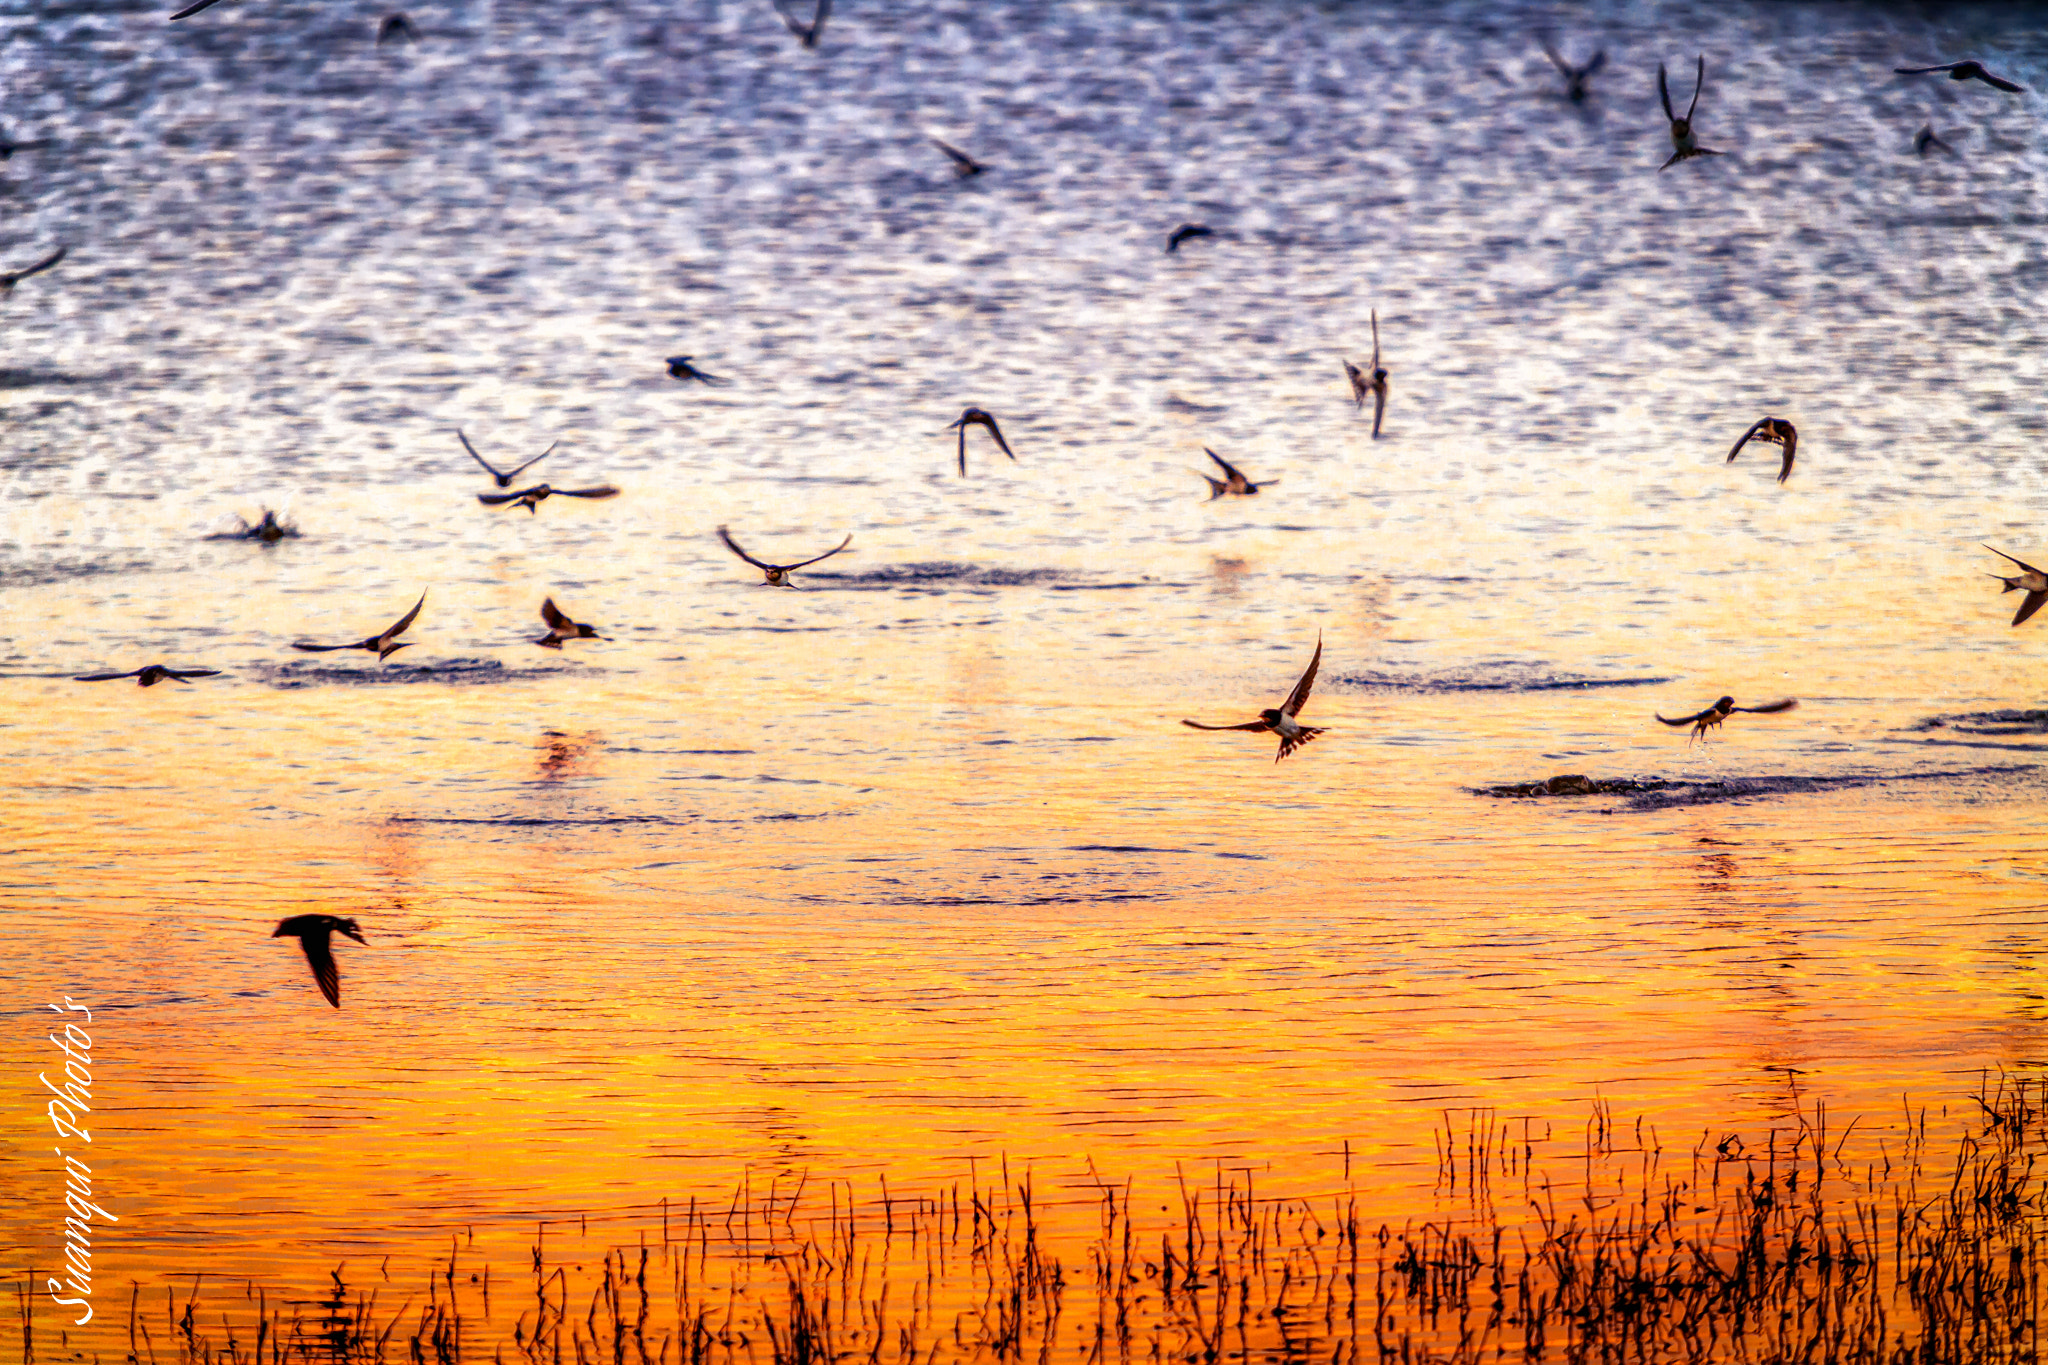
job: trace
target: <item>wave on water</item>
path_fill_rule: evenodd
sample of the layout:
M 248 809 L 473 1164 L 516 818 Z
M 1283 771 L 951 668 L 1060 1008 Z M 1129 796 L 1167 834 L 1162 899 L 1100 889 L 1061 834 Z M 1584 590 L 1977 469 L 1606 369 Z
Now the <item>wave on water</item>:
M 1674 682 L 1671 676 L 1636 676 L 1600 677 L 1560 672 L 1535 664 L 1499 661 L 1431 674 L 1370 670 L 1326 675 L 1325 685 L 1365 691 L 1413 693 L 1530 692 L 1637 687 Z
M 288 690 L 324 685 L 371 686 L 428 683 L 458 685 L 499 683 L 558 670 L 530 670 L 510 669 L 497 659 L 459 658 L 431 662 L 349 666 L 304 659 L 257 666 L 257 675 L 271 686 Z
M 1946 770 L 1819 776 L 1737 776 L 1709 779 L 1595 779 L 1573 773 L 1531 782 L 1471 788 L 1473 794 L 1508 799 L 1603 795 L 1623 796 L 1621 805 L 1602 808 L 1605 814 L 1616 810 L 1643 811 L 1724 803 L 1770 797 L 1835 791 L 1898 783 L 1938 783 L 1953 790 L 2007 784 L 2022 775 L 2042 772 L 2041 764 L 2009 764 Z
M 1912 731 L 1946 729 L 1963 734 L 1997 736 L 2048 734 L 2048 709 L 2002 709 L 1983 712 L 1936 715 L 1907 728 Z

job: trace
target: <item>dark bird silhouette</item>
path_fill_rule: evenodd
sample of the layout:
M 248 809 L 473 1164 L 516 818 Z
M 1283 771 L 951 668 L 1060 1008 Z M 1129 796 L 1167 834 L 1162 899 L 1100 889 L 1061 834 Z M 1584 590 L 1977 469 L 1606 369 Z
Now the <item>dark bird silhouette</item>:
M 666 363 L 670 376 L 683 380 L 694 379 L 711 386 L 725 386 L 731 381 L 712 376 L 694 367 L 691 355 L 667 357 Z
M 297 937 L 321 993 L 332 1007 L 340 1008 L 338 967 L 331 948 L 331 935 L 337 931 L 360 943 L 366 943 L 355 919 L 323 914 L 306 914 L 286 918 L 279 923 L 271 937 Z
M 1276 484 L 1279 480 L 1268 480 L 1258 484 L 1251 483 L 1236 467 L 1225 461 L 1212 450 L 1205 447 L 1205 452 L 1224 472 L 1227 478 L 1219 480 L 1199 471 L 1195 471 L 1210 485 L 1211 493 L 1209 500 L 1213 501 L 1227 494 L 1245 496 L 1256 495 L 1261 488 Z
M 1660 171 L 1680 161 L 1697 156 L 1720 155 L 1718 151 L 1699 146 L 1692 127 L 1692 117 L 1704 84 L 1704 55 L 1699 55 L 1695 90 L 1686 116 L 1682 118 L 1676 116 L 1669 94 L 1665 66 L 1660 62 L 1658 76 L 1659 93 L 1670 125 L 1670 133 L 1675 149 L 1673 155 L 1660 167 Z
M 32 265 L 17 271 L 0 273 L 0 298 L 11 294 L 16 285 L 21 281 L 31 276 L 51 269 L 66 258 L 68 247 L 61 246 L 48 256 Z
M 968 178 L 982 173 L 987 167 L 964 152 L 933 136 L 931 142 L 951 159 L 960 178 Z
M 811 22 L 807 25 L 799 22 L 779 3 L 775 4 L 776 12 L 793 34 L 797 36 L 805 49 L 816 49 L 831 9 L 832 0 L 817 0 Z
M 1567 97 L 1574 103 L 1582 103 L 1588 94 L 1586 83 L 1590 77 L 1604 67 L 1606 60 L 1605 49 L 1599 50 L 1584 66 L 1574 66 L 1566 61 L 1551 44 L 1548 37 L 1538 38 L 1545 53 L 1567 82 Z
M 1215 235 L 1214 230 L 1204 225 L 1189 223 L 1184 223 L 1175 229 L 1168 238 L 1165 250 L 1168 254 L 1176 253 L 1181 243 L 1192 238 L 1201 238 Z
M 281 518 L 275 511 L 264 508 L 257 523 L 253 524 L 235 513 L 235 529 L 210 535 L 208 539 L 247 539 L 272 544 L 285 538 L 299 536 L 299 530 L 295 524 Z
M 537 505 L 551 496 L 561 496 L 588 499 L 606 499 L 616 496 L 621 491 L 614 486 L 604 485 L 586 489 L 554 489 L 545 482 L 513 493 L 477 495 L 479 502 L 491 506 L 508 504 L 525 506 L 531 514 L 537 512 Z
M 1235 730 L 1276 733 L 1280 738 L 1276 763 L 1324 731 L 1328 727 L 1310 727 L 1299 724 L 1295 718 L 1303 708 L 1310 694 L 1318 671 L 1323 644 L 1319 634 L 1317 647 L 1309 665 L 1281 708 L 1262 710 L 1258 720 L 1236 725 L 1214 725 L 1183 719 L 1182 725 L 1200 730 Z
M 0 136 L 0 161 L 6 161 L 18 152 L 42 149 L 50 145 L 48 140 L 13 141 Z
M 170 21 L 177 21 L 191 16 L 209 8 L 220 0 L 198 0 L 198 2 L 170 15 Z
M 1723 696 L 1707 708 L 1692 715 L 1675 719 L 1663 717 L 1660 713 L 1653 713 L 1658 721 L 1675 728 L 1691 726 L 1694 731 L 1688 740 L 1688 746 L 1695 740 L 1704 740 L 1709 729 L 1720 725 L 1734 712 L 1765 714 L 1788 711 L 1797 707 L 1797 699 L 1786 699 L 1760 706 L 1750 707 L 1735 706 L 1731 696 Z
M 392 13 L 381 19 L 376 32 L 376 43 L 380 46 L 387 42 L 401 39 L 417 44 L 420 39 L 419 32 L 408 16 L 402 13 Z
M 410 646 L 410 642 L 400 643 L 396 639 L 407 630 L 419 613 L 424 603 L 424 593 L 412 609 L 380 634 L 353 643 L 329 645 L 295 641 L 293 647 L 306 652 L 329 652 L 339 650 L 359 649 L 377 653 L 380 663 L 392 653 Z
M 1783 449 L 1781 470 L 1777 480 L 1781 485 L 1788 479 L 1794 465 L 1798 440 L 1796 429 L 1790 421 L 1773 417 L 1765 417 L 1753 424 L 1735 444 L 1724 463 L 1732 463 L 1747 443 L 1755 439 L 1758 443 L 1780 445 Z
M 74 680 L 93 682 L 136 678 L 140 687 L 149 687 L 168 679 L 187 684 L 192 678 L 218 676 L 218 671 L 204 668 L 190 669 L 176 669 L 160 664 L 153 664 L 133 671 L 121 673 L 100 673 L 89 675 L 76 675 Z
M 992 414 L 971 405 L 965 410 L 960 418 L 948 425 L 947 429 L 959 429 L 958 453 L 959 471 L 963 477 L 967 470 L 965 447 L 966 430 L 969 425 L 980 425 L 989 431 L 1005 455 L 1016 461 Z
M 2048 602 L 2048 573 L 1986 545 L 1985 548 L 2014 564 L 2023 571 L 2020 575 L 2010 576 L 1994 574 L 2004 585 L 2004 592 L 2023 590 L 2026 594 L 2011 624 L 2016 627 L 2023 623 L 2038 611 L 2044 602 Z
M 590 639 L 607 640 L 589 625 L 572 621 L 557 608 L 550 597 L 544 600 L 541 610 L 542 618 L 549 628 L 548 634 L 537 638 L 532 642 L 542 647 L 560 650 L 565 639 Z
M 508 472 L 499 470 L 483 459 L 467 440 L 461 429 L 458 429 L 458 438 L 473 459 L 491 475 L 499 488 L 508 488 L 519 474 L 548 455 L 560 442 L 553 443 L 539 455 Z
M 1368 394 L 1373 395 L 1375 402 L 1374 438 L 1378 438 L 1389 391 L 1388 372 L 1382 365 L 1375 308 L 1372 314 L 1372 327 L 1374 342 L 1372 365 L 1369 373 L 1344 360 L 1345 372 L 1351 384 L 1357 409 L 1362 411 L 1363 402 Z
M 1914 145 L 1915 153 L 1924 158 L 1927 154 L 1930 148 L 1937 148 L 1953 156 L 1957 155 L 1953 147 L 1936 134 L 1929 122 L 1915 136 Z
M 1972 59 L 1955 63 L 1909 68 L 1894 68 L 1896 74 L 1924 74 L 1938 72 L 1947 72 L 1951 80 L 1960 81 L 1975 79 L 2002 91 L 2017 93 L 2022 91 L 2023 87 L 2010 81 L 1991 74 L 1979 63 Z
M 764 586 L 795 586 L 788 576 L 794 571 L 838 554 L 850 545 L 851 535 L 847 535 L 840 545 L 820 555 L 797 563 L 782 565 L 770 564 L 756 559 L 743 549 L 730 535 L 726 527 L 721 525 L 717 530 L 718 535 L 729 550 L 746 562 L 762 570 L 765 575 Z

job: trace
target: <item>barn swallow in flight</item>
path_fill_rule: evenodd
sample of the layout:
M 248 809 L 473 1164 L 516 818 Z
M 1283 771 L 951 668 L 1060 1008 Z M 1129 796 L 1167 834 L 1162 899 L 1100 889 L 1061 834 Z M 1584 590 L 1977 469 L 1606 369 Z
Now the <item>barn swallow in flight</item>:
M 772 565 L 756 559 L 741 548 L 731 536 L 725 526 L 719 526 L 717 533 L 728 549 L 743 560 L 765 572 L 765 586 L 795 586 L 789 579 L 789 575 L 796 570 L 830 557 L 844 550 L 850 543 L 850 534 L 836 547 L 820 555 L 798 563 L 783 565 Z
M 541 610 L 542 618 L 549 628 L 549 633 L 532 641 L 542 647 L 560 650 L 564 640 L 588 638 L 602 640 L 609 639 L 600 635 L 589 625 L 572 621 L 557 608 L 550 597 L 544 600 Z
M 376 652 L 381 663 L 392 653 L 410 646 L 410 642 L 398 642 L 397 637 L 405 632 L 420 612 L 424 599 L 424 593 L 412 609 L 379 635 L 348 644 L 326 645 L 294 641 L 293 648 L 308 652 L 329 652 L 338 650 L 357 649 Z
M 1205 453 L 1225 472 L 1226 480 L 1218 480 L 1199 471 L 1195 471 L 1211 486 L 1211 502 L 1227 494 L 1245 496 L 1256 495 L 1261 488 L 1275 484 L 1278 480 L 1268 480 L 1258 484 L 1251 483 L 1239 470 L 1205 447 Z
M 281 920 L 271 937 L 298 937 L 319 989 L 330 1005 L 340 1008 L 338 968 L 331 949 L 331 935 L 337 931 L 360 943 L 366 943 L 355 919 L 323 914 L 303 914 Z
M 1924 158 L 1927 154 L 1930 148 L 1938 148 L 1952 156 L 1957 155 L 1953 147 L 1936 134 L 1930 122 L 1917 133 L 1914 142 L 1915 153 Z
M 666 364 L 670 376 L 682 380 L 695 379 L 707 385 L 722 386 L 729 384 L 729 380 L 712 376 L 698 369 L 691 363 L 692 357 L 688 355 L 667 357 Z
M 1724 464 L 1733 462 L 1744 446 L 1752 440 L 1762 443 L 1783 446 L 1783 456 L 1781 470 L 1777 482 L 1784 484 L 1793 468 L 1798 440 L 1796 429 L 1790 421 L 1773 417 L 1766 417 L 1753 424 L 1735 444 Z
M 262 512 L 259 522 L 253 525 L 237 514 L 235 518 L 239 528 L 227 537 L 257 540 L 270 545 L 286 537 L 296 537 L 299 533 L 295 524 L 281 519 L 276 512 L 266 508 Z
M 1967 60 L 1955 63 L 1912 68 L 1895 68 L 1896 74 L 1923 74 L 1937 72 L 1948 72 L 1951 80 L 1960 81 L 1975 79 L 2002 91 L 2019 93 L 2023 88 L 2015 83 L 1993 75 L 1976 61 Z
M 0 137 L 0 161 L 9 160 L 15 152 L 43 149 L 49 145 L 48 139 L 17 142 Z
M 1588 94 L 1586 81 L 1604 66 L 1607 57 L 1604 49 L 1600 50 L 1582 67 L 1575 67 L 1566 61 L 1555 49 L 1547 38 L 1539 38 L 1544 52 L 1567 81 L 1567 98 L 1574 103 L 1582 103 Z
M 2011 624 L 2015 627 L 2023 623 L 2039 610 L 2043 603 L 2048 601 L 2048 573 L 1986 545 L 1985 548 L 2016 565 L 2025 572 L 2015 576 L 1994 575 L 2005 585 L 2003 591 L 2023 590 L 2027 593 Z
M 1168 254 L 1175 253 L 1183 241 L 1193 238 L 1214 236 L 1214 230 L 1204 225 L 1185 223 L 1175 229 L 1169 238 L 1165 249 Z
M 1375 420 L 1372 436 L 1379 437 L 1388 393 L 1388 371 L 1382 366 L 1375 308 L 1372 313 L 1372 328 L 1374 340 L 1372 367 L 1369 373 L 1358 368 L 1346 359 L 1343 367 L 1352 386 L 1356 407 L 1360 410 L 1368 392 L 1375 397 Z
M 1310 727 L 1299 724 L 1295 719 L 1307 701 L 1318 671 L 1323 644 L 1319 634 L 1317 647 L 1310 663 L 1281 708 L 1263 710 L 1258 720 L 1238 725 L 1211 725 L 1183 719 L 1182 725 L 1201 730 L 1235 730 L 1276 733 L 1280 738 L 1276 763 L 1324 731 L 1328 727 Z
M 508 504 L 527 506 L 530 513 L 536 513 L 538 503 L 552 496 L 564 496 L 589 499 L 606 499 L 617 495 L 621 491 L 614 486 L 603 485 L 587 489 L 553 489 L 545 482 L 517 492 L 501 494 L 478 494 L 478 499 L 482 504 L 494 506 Z
M 1697 143 L 1692 127 L 1692 117 L 1704 83 L 1704 55 L 1699 55 L 1695 91 L 1686 116 L 1682 118 L 1676 116 L 1669 96 L 1665 65 L 1660 62 L 1658 77 L 1660 97 L 1670 123 L 1670 133 L 1675 149 L 1673 155 L 1660 167 L 1660 171 L 1680 161 L 1696 156 L 1720 155 L 1718 151 L 1701 147 Z
M 380 46 L 389 41 L 401 39 L 417 44 L 419 40 L 419 32 L 406 14 L 394 13 L 384 17 L 378 27 L 376 34 L 376 44 Z
M 931 142 L 951 159 L 960 178 L 968 178 L 982 173 L 988 168 L 964 152 L 933 136 Z
M 77 675 L 73 680 L 86 681 L 103 681 L 136 678 L 139 686 L 147 688 L 167 679 L 185 683 L 195 677 L 218 676 L 218 671 L 209 669 L 176 669 L 160 664 L 152 664 L 139 669 L 123 673 L 103 673 L 88 675 Z
M 541 454 L 508 472 L 498 470 L 482 458 L 467 440 L 461 429 L 458 429 L 458 438 L 475 461 L 491 475 L 499 488 L 509 488 L 517 475 L 547 456 L 560 442 L 553 443 Z
M 60 246 L 51 254 L 42 260 L 19 271 L 0 273 L 0 298 L 9 295 L 21 280 L 50 269 L 58 264 L 67 256 L 68 247 Z
M 1792 710 L 1798 705 L 1796 699 L 1787 699 L 1756 707 L 1736 707 L 1731 696 L 1723 696 L 1706 709 L 1689 716 L 1673 719 L 1654 713 L 1656 719 L 1671 727 L 1693 727 L 1693 733 L 1688 740 L 1689 746 L 1695 739 L 1704 741 L 1708 729 L 1719 726 L 1734 712 L 1765 714 Z
M 969 406 L 960 418 L 948 425 L 947 429 L 959 429 L 958 453 L 959 471 L 963 477 L 966 473 L 965 437 L 967 427 L 971 425 L 981 425 L 989 431 L 1005 455 L 1015 461 L 1014 456 L 991 414 L 977 407 Z
M 780 6 L 776 4 L 776 12 L 793 34 L 797 36 L 805 49 L 815 49 L 818 43 L 831 8 L 832 0 L 817 0 L 812 20 L 809 25 L 802 25 Z

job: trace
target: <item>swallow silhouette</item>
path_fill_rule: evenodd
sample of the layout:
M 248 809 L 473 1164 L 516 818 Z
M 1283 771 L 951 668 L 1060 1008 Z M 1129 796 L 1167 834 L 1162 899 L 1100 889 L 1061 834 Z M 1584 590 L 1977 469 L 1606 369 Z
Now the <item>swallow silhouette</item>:
M 1205 447 L 1205 453 L 1225 472 L 1225 480 L 1218 480 L 1200 471 L 1196 471 L 1211 487 L 1210 501 L 1228 495 L 1255 496 L 1262 488 L 1276 484 L 1278 480 L 1269 480 L 1256 484 L 1249 481 L 1236 467 L 1225 461 L 1212 450 Z
M 218 676 L 218 671 L 204 668 L 190 669 L 176 669 L 160 664 L 152 664 L 136 670 L 122 673 L 100 673 L 89 675 L 76 675 L 74 680 L 92 682 L 137 678 L 139 686 L 147 688 L 167 679 L 185 683 L 196 677 Z
M 1909 68 L 1894 68 L 1896 74 L 1924 74 L 1938 72 L 1947 72 L 1951 80 L 1960 81 L 1975 79 L 2002 91 L 2018 93 L 2024 89 L 2020 85 L 1991 74 L 1979 63 L 1972 59 L 1955 63 Z
M 6 161 L 18 152 L 42 149 L 49 145 L 49 141 L 45 139 L 19 142 L 0 137 L 0 161 Z
M 272 545 L 282 539 L 300 535 L 295 524 L 282 519 L 272 510 L 266 508 L 262 511 L 259 521 L 253 525 L 237 514 L 235 518 L 239 529 L 229 534 L 227 538 L 253 539 Z
M 1676 719 L 1663 717 L 1660 713 L 1653 713 L 1658 721 L 1675 728 L 1691 726 L 1694 732 L 1688 739 L 1688 746 L 1695 740 L 1704 741 L 1708 730 L 1721 725 L 1732 712 L 1764 714 L 1788 711 L 1797 707 L 1797 699 L 1786 699 L 1760 706 L 1750 707 L 1735 706 L 1731 696 L 1723 696 L 1710 706 L 1692 715 Z
M 551 598 L 544 599 L 540 614 L 550 629 L 546 635 L 537 638 L 532 642 L 542 647 L 561 650 L 563 640 L 578 639 L 609 639 L 600 635 L 590 625 L 572 621 L 557 608 Z
M 1695 89 L 1686 117 L 1676 117 L 1669 94 L 1665 65 L 1660 61 L 1658 76 L 1659 93 L 1670 125 L 1670 133 L 1675 149 L 1673 155 L 1660 167 L 1660 171 L 1680 161 L 1697 156 L 1720 155 L 1718 151 L 1699 146 L 1692 128 L 1692 117 L 1704 84 L 1704 55 L 1699 54 Z
M 476 495 L 480 503 L 493 506 L 508 504 L 525 506 L 531 514 L 537 512 L 537 505 L 551 496 L 561 496 L 588 499 L 606 499 L 616 496 L 621 491 L 614 486 L 604 485 L 586 489 L 554 489 L 545 482 L 512 493 Z
M 1322 649 L 1322 641 L 1319 633 L 1317 647 L 1309 665 L 1281 707 L 1262 711 L 1258 720 L 1236 725 L 1212 725 L 1184 719 L 1182 725 L 1200 730 L 1235 730 L 1275 733 L 1281 739 L 1275 760 L 1276 764 L 1299 747 L 1308 743 L 1328 727 L 1303 726 L 1295 719 L 1303 708 L 1310 694 L 1318 671 Z
M 1343 363 L 1347 377 L 1351 384 L 1356 406 L 1360 411 L 1367 394 L 1373 395 L 1375 403 L 1374 439 L 1379 437 L 1388 394 L 1388 371 L 1382 366 L 1376 309 L 1372 313 L 1372 327 L 1374 342 L 1371 372 L 1362 370 L 1345 359 Z
M 408 16 L 402 13 L 393 13 L 384 17 L 379 24 L 376 33 L 376 44 L 380 46 L 387 42 L 402 39 L 417 45 L 420 38 L 419 32 Z
M 669 375 L 680 380 L 694 379 L 711 386 L 724 386 L 730 384 L 729 380 L 712 376 L 696 368 L 691 362 L 693 358 L 688 355 L 667 357 L 666 363 Z
M 1605 49 L 1599 50 L 1584 66 L 1574 66 L 1566 61 L 1551 44 L 1548 37 L 1538 38 L 1544 52 L 1567 81 L 1567 96 L 1572 103 L 1582 103 L 1588 94 L 1586 83 L 1590 77 L 1604 67 L 1606 60 Z
M 0 273 L 0 298 L 11 294 L 16 285 L 22 280 L 55 267 L 66 257 L 69 248 L 61 246 L 48 256 L 32 265 L 18 271 Z
M 539 455 L 507 472 L 498 470 L 482 457 L 467 440 L 462 430 L 458 427 L 458 438 L 472 458 L 490 474 L 499 488 L 509 488 L 516 477 L 527 468 L 545 458 L 560 442 L 553 443 Z
M 293 648 L 308 652 L 329 652 L 339 650 L 360 649 L 377 653 L 380 663 L 392 653 L 410 646 L 410 642 L 399 643 L 396 638 L 404 633 L 419 614 L 424 602 L 424 593 L 412 609 L 381 633 L 357 642 L 331 645 L 294 641 Z
M 1987 549 L 2019 567 L 2023 572 L 2017 576 L 1993 575 L 2005 585 L 2003 591 L 2024 590 L 2026 594 L 2011 624 L 2016 627 L 2023 623 L 2038 611 L 2044 602 L 2048 602 L 2048 573 L 1986 545 Z
M 306 914 L 286 918 L 278 924 L 271 937 L 297 937 L 321 993 L 332 1007 L 340 1008 L 338 967 L 331 948 L 331 935 L 337 931 L 360 943 L 366 943 L 355 919 L 323 914 Z
M 722 525 L 716 529 L 719 536 L 729 550 L 746 562 L 762 570 L 766 576 L 763 586 L 795 586 L 788 576 L 794 571 L 833 556 L 847 548 L 851 540 L 850 534 L 836 547 L 820 555 L 797 563 L 782 565 L 769 564 L 755 558 L 743 549 L 731 536 L 726 527 Z
M 1930 122 L 1917 133 L 1914 140 L 1914 151 L 1924 159 L 1930 148 L 1938 148 L 1953 157 L 1958 155 L 1953 147 L 1936 134 Z
M 966 153 L 933 136 L 930 141 L 947 156 L 951 159 L 959 177 L 964 179 L 981 173 L 987 169 L 986 165 L 977 161 Z
M 1005 455 L 1016 461 L 992 414 L 971 405 L 965 410 L 960 418 L 948 425 L 947 429 L 957 429 L 959 433 L 958 451 L 959 471 L 963 477 L 967 471 L 965 444 L 967 426 L 980 425 L 989 431 Z
M 1732 463 L 1745 445 L 1751 441 L 1782 446 L 1783 452 L 1781 470 L 1777 481 L 1782 485 L 1788 479 L 1794 465 L 1798 440 L 1796 429 L 1790 421 L 1773 417 L 1765 417 L 1753 424 L 1735 444 L 1724 463 Z
M 1215 235 L 1214 230 L 1204 225 L 1189 223 L 1184 223 L 1175 229 L 1168 238 L 1165 250 L 1170 254 L 1177 252 L 1181 243 L 1192 238 L 1209 237 Z
M 797 36 L 805 49 L 815 49 L 821 37 L 824 26 L 831 9 L 832 0 L 817 0 L 811 22 L 807 25 L 800 23 L 778 3 L 774 6 L 778 15 L 793 34 Z

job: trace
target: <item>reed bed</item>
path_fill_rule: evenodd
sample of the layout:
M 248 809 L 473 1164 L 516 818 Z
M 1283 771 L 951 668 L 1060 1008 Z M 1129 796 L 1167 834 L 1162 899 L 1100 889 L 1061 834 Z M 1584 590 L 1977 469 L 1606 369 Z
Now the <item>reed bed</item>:
M 727 1199 L 633 1210 L 627 1238 L 590 1238 L 587 1222 L 542 1224 L 516 1272 L 494 1271 L 455 1240 L 427 1283 L 397 1306 L 335 1274 L 320 1297 L 283 1303 L 252 1283 L 208 1291 L 198 1281 L 131 1298 L 128 1360 L 135 1365 L 458 1365 L 767 1365 L 1135 1362 L 1865 1362 L 1990 1365 L 2040 1361 L 2045 1180 L 2035 1164 L 2048 1144 L 2042 1083 L 1989 1077 L 1960 1128 L 1931 1146 L 1926 1112 L 1908 1110 L 1851 1149 L 1856 1123 L 1836 1133 L 1824 1109 L 1794 1101 L 1786 1122 L 1753 1139 L 1709 1132 L 1674 1156 L 1642 1122 L 1622 1126 L 1600 1105 L 1580 1130 L 1560 1135 L 1483 1111 L 1448 1113 L 1440 1130 L 1432 1218 L 1395 1225 L 1374 1221 L 1356 1189 L 1268 1196 L 1244 1167 L 1180 1177 L 1161 1200 L 1090 1174 L 1057 1203 L 1042 1199 L 1032 1175 L 998 1167 L 945 1189 L 856 1198 L 849 1183 L 796 1176 L 746 1182 Z M 27 1294 L 22 1294 L 23 1365 L 36 1358 Z

